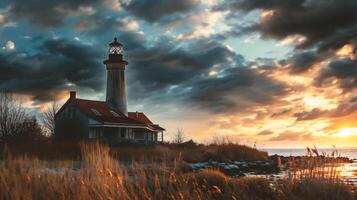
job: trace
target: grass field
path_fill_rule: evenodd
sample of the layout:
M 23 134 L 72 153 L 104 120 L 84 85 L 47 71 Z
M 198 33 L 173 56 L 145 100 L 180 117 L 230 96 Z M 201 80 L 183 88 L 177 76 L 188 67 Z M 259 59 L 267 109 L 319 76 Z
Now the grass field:
M 340 200 L 352 200 L 357 199 L 351 187 L 340 182 L 334 173 L 321 175 L 319 171 L 312 170 L 299 176 L 293 176 L 280 182 L 272 183 L 263 178 L 235 178 L 229 177 L 217 170 L 205 170 L 198 172 L 184 172 L 182 165 L 183 161 L 179 154 L 175 160 L 173 157 L 167 156 L 161 159 L 142 162 L 137 159 L 131 161 L 129 165 L 125 165 L 117 159 L 118 153 L 108 147 L 97 144 L 81 144 L 79 148 L 81 156 L 77 159 L 39 159 L 34 155 L 29 156 L 23 155 L 14 155 L 5 150 L 0 165 L 0 199 L 84 199 L 186 199 L 239 199 L 254 200 L 265 199 L 278 200 L 282 199 L 301 200 L 331 199 Z
M 124 144 L 110 147 L 109 154 L 117 159 L 124 160 L 157 160 L 173 160 L 179 158 L 187 162 L 201 162 L 211 160 L 221 161 L 232 160 L 268 160 L 268 153 L 244 145 L 240 145 L 232 143 L 200 145 L 194 143 L 180 144 L 175 144 L 163 143 L 165 144 L 151 145 L 129 144 Z M 57 143 L 43 142 L 38 144 L 24 143 L 0 144 L 0 155 L 9 154 L 16 156 L 21 156 L 25 154 L 30 157 L 34 157 L 45 160 L 77 160 L 82 158 L 81 144 L 74 142 L 65 142 Z

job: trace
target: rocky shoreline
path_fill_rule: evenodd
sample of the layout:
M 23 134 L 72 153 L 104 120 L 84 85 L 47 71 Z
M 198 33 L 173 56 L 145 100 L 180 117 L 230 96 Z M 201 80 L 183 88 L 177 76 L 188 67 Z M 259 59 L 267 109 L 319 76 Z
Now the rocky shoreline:
M 293 159 L 296 163 L 307 157 L 305 156 L 289 156 L 289 157 L 277 155 L 273 155 L 269 157 L 269 160 L 263 161 L 227 161 L 223 162 L 213 161 L 202 162 L 192 163 L 188 163 L 189 169 L 195 172 L 206 169 L 218 169 L 225 174 L 229 176 L 237 176 L 258 175 L 262 175 L 277 174 L 288 169 L 289 168 L 289 164 Z M 327 160 L 328 162 L 341 163 L 350 163 L 357 162 L 357 159 L 351 159 L 344 157 L 331 158 L 320 156 L 315 158 L 319 158 Z

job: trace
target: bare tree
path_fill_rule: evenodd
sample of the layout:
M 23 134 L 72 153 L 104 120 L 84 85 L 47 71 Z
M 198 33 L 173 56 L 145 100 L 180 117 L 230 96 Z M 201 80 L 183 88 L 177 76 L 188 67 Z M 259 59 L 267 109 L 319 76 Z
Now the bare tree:
M 54 136 L 55 124 L 55 115 L 59 109 L 60 108 L 57 102 L 55 101 L 54 100 L 48 108 L 42 113 L 42 118 L 43 126 L 47 135 L 48 135 L 52 137 Z
M 0 140 L 7 141 L 9 140 L 11 136 L 15 136 L 20 134 L 23 128 L 23 125 L 26 120 L 28 116 L 28 115 L 25 108 L 24 108 L 20 99 L 15 97 L 12 92 L 8 91 L 1 91 L 0 94 Z
M 179 144 L 182 144 L 185 140 L 185 138 L 184 133 L 182 129 L 178 129 L 175 135 L 174 134 L 173 143 Z
M 19 142 L 32 143 L 40 142 L 45 140 L 46 138 L 44 135 L 40 125 L 37 121 L 35 117 L 28 117 L 24 122 L 22 125 L 22 128 L 19 134 L 17 135 L 12 136 L 13 141 Z

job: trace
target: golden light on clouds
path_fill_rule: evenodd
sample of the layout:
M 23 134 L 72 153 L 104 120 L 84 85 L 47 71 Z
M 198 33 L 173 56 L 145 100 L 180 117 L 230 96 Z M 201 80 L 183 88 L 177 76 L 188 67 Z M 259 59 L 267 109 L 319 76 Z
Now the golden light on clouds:
M 305 36 L 301 35 L 291 35 L 293 36 L 289 36 L 284 39 L 280 42 L 279 41 L 278 45 L 299 45 L 305 42 L 307 38 Z
M 15 43 L 12 41 L 7 41 L 6 45 L 6 49 L 11 50 L 15 49 Z
M 213 70 L 211 71 L 210 71 L 208 75 L 210 76 L 214 76 L 218 74 L 218 72 Z
M 222 23 L 222 19 L 227 15 L 227 12 L 212 12 L 208 9 L 205 9 L 202 11 L 194 14 L 182 20 L 170 24 L 169 27 L 176 27 L 184 25 L 189 21 L 190 23 L 195 24 L 195 29 L 192 31 L 187 32 L 178 34 L 176 38 L 179 41 L 190 40 L 204 37 L 208 37 L 220 31 L 227 31 L 229 28 L 226 24 Z
M 273 10 L 266 10 L 260 13 L 262 14 L 260 15 L 262 19 L 266 19 L 272 17 L 274 15 L 275 11 Z
M 318 108 L 323 109 L 333 109 L 337 107 L 337 104 L 334 104 L 332 101 L 320 96 L 307 96 L 306 98 L 305 96 L 303 100 L 305 108 L 310 109 Z
M 4 15 L 0 14 L 0 23 L 4 23 L 5 22 L 5 18 Z
M 353 53 L 354 47 L 352 45 L 348 44 L 346 45 L 345 45 L 335 53 L 337 54 L 335 55 L 340 56 L 349 56 Z

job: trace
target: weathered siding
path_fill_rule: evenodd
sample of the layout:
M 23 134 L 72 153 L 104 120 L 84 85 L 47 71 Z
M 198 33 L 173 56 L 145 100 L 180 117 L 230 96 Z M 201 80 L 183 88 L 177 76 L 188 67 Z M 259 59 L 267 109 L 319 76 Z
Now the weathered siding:
M 120 63 L 107 63 L 107 85 L 106 98 L 106 102 L 118 109 L 124 114 L 127 116 L 128 115 L 127 108 L 126 85 L 125 87 L 125 65 L 126 64 L 118 62 Z
M 61 112 L 56 115 L 55 136 L 55 138 L 61 140 L 65 140 L 69 139 L 73 140 L 87 139 L 89 135 L 88 136 L 89 131 L 88 126 L 88 118 L 83 114 L 80 111 L 73 103 L 69 102 L 61 111 Z

